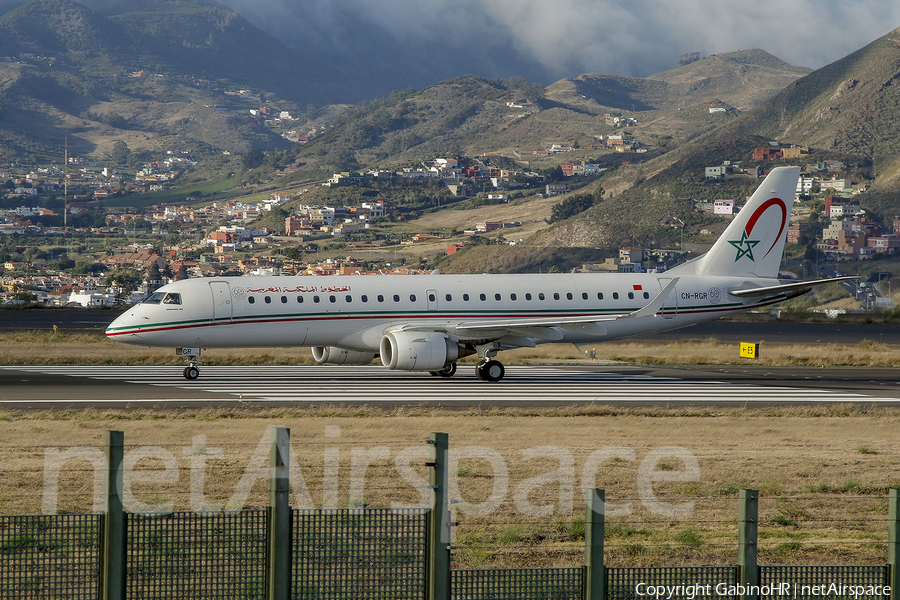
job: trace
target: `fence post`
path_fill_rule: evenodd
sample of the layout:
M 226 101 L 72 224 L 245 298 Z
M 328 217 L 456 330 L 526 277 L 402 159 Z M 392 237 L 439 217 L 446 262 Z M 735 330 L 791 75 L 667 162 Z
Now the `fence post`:
M 104 438 L 104 451 L 106 466 L 104 477 L 104 513 L 101 517 L 100 566 L 101 571 L 100 584 L 102 600 L 123 600 L 125 595 L 126 526 L 122 500 L 123 484 L 124 436 L 123 431 L 106 431 Z
M 604 561 L 605 515 L 605 489 L 589 489 L 585 491 L 586 507 L 585 529 L 584 600 L 606 600 L 606 577 Z
M 289 477 L 290 429 L 281 427 L 273 427 L 270 454 L 270 488 L 268 512 L 266 594 L 267 600 L 289 600 L 291 585 L 291 556 L 292 552 L 291 511 L 289 501 Z
M 450 514 L 448 502 L 448 464 L 449 442 L 447 433 L 431 433 L 428 441 L 429 447 L 429 483 L 432 501 L 429 514 L 428 535 L 429 544 L 426 581 L 426 600 L 449 600 L 451 595 L 450 550 L 451 543 L 450 526 Z
M 900 490 L 893 488 L 889 490 L 888 549 L 889 577 L 889 584 L 891 588 L 890 600 L 900 600 Z
M 759 586 L 760 578 L 758 563 L 758 513 L 759 495 L 757 490 L 746 489 L 739 491 L 738 572 L 738 584 L 745 586 Z M 739 596 L 744 600 L 759 600 L 759 593 L 746 593 Z

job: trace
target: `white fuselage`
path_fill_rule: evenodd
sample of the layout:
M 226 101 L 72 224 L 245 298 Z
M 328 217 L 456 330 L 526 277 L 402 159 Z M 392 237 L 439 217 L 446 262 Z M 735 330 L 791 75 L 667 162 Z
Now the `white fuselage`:
M 575 317 L 624 315 L 642 309 L 674 278 L 663 274 L 440 275 L 378 275 L 370 276 L 206 278 L 177 281 L 157 291 L 180 294 L 180 304 L 137 304 L 109 325 L 106 336 L 125 343 L 150 346 L 213 348 L 222 347 L 253 347 L 330 346 L 377 353 L 383 335 L 394 327 L 414 324 L 442 328 L 465 322 L 559 320 Z M 778 285 L 778 280 L 729 276 L 681 275 L 654 318 L 609 320 L 590 327 L 562 327 L 556 336 L 535 339 L 536 344 L 549 341 L 583 343 L 641 335 L 678 328 L 778 301 L 734 297 L 727 293 L 752 281 L 753 286 Z

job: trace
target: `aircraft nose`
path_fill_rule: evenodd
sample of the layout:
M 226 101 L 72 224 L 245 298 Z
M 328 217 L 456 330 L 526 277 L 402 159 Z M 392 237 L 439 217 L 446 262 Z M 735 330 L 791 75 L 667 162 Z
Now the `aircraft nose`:
M 106 329 L 105 334 L 108 337 L 113 337 L 122 334 L 123 330 L 129 326 L 133 322 L 132 313 L 134 311 L 127 311 L 119 316 L 111 322 Z

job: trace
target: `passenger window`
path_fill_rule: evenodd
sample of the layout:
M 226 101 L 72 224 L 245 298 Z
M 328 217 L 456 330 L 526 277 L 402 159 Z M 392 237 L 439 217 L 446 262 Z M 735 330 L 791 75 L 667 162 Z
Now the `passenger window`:
M 446 294 L 445 298 L 447 302 L 448 302 L 452 301 L 452 297 L 451 294 Z
M 613 295 L 613 299 L 617 299 L 616 300 L 620 297 L 619 296 L 618 292 L 614 292 Z
M 555 293 L 553 294 L 554 300 L 559 300 L 560 298 L 560 297 L 559 293 Z
M 532 300 L 532 296 L 531 293 L 526 293 L 525 298 L 527 301 L 531 301 Z
M 649 292 L 645 292 L 647 291 L 643 292 L 643 298 L 645 299 L 649 299 L 650 297 Z
M 566 295 L 568 300 L 573 300 L 573 294 L 571 293 L 567 293 L 567 295 Z
M 411 294 L 410 297 L 410 301 L 414 303 L 416 302 L 416 296 L 413 294 Z
M 332 303 L 334 303 L 336 302 L 336 298 L 334 295 L 330 295 L 329 297 L 329 301 Z
M 167 294 L 160 292 L 155 292 L 149 296 L 145 299 L 144 299 L 142 303 L 151 304 L 160 304 L 163 298 Z
M 264 297 L 265 303 L 270 304 L 271 302 L 271 298 L 268 296 L 266 296 Z
M 482 301 L 486 301 L 486 295 L 483 293 L 481 293 L 480 296 L 480 300 Z
M 469 295 L 467 294 L 463 294 L 463 300 L 465 301 L 469 301 Z
M 394 302 L 399 302 L 400 300 L 400 296 L 395 294 L 393 297 Z
M 281 296 L 281 302 L 283 303 L 287 303 L 288 301 L 287 297 L 285 296 Z
M 628 298 L 630 299 L 634 299 L 634 294 L 633 292 L 629 292 L 628 294 Z
M 545 300 L 545 296 L 544 293 L 539 293 L 538 297 L 540 301 L 541 301 Z
M 515 293 L 511 293 L 510 295 L 510 299 L 513 301 L 515 301 L 517 300 L 517 296 Z
M 163 302 L 163 304 L 176 305 L 181 305 L 181 295 L 178 293 L 167 293 Z
M 313 297 L 314 303 L 319 303 L 320 301 L 320 297 L 317 295 L 316 295 Z
M 436 295 L 432 293 L 430 293 L 428 297 L 429 301 L 431 302 L 435 302 L 436 300 Z
M 583 292 L 582 295 L 582 299 L 584 300 L 588 300 L 588 294 L 585 292 Z
M 603 300 L 603 294 L 602 292 L 598 292 L 597 296 L 598 298 L 598 300 Z
M 495 295 L 495 299 L 496 301 L 500 301 L 501 299 L 501 294 L 497 293 Z
M 252 304 L 255 303 L 255 297 L 251 296 L 249 296 L 248 299 L 248 303 Z
M 384 302 L 384 296 L 382 295 L 378 295 L 377 297 L 377 301 L 380 303 Z
M 345 296 L 345 300 L 347 303 L 351 303 L 352 301 L 352 296 L 348 295 Z
M 302 304 L 304 301 L 303 296 L 298 296 L 297 298 L 297 302 Z
M 367 303 L 368 301 L 367 295 L 363 295 L 361 296 L 361 300 L 363 303 Z

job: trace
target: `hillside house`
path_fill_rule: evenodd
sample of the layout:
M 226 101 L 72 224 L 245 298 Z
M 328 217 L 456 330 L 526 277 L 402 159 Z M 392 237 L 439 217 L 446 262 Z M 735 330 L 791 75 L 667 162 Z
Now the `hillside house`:
M 786 241 L 790 244 L 799 244 L 801 236 L 810 230 L 809 224 L 803 223 L 792 223 L 787 231 Z
M 782 158 L 787 159 L 798 159 L 809 156 L 809 151 L 808 147 L 798 146 L 794 146 L 787 148 L 782 148 Z
M 729 199 L 719 199 L 714 201 L 713 206 L 713 213 L 720 215 L 733 215 L 735 212 L 735 200 Z
M 765 147 L 766 148 L 755 148 L 751 156 L 751 159 L 757 161 L 778 160 L 782 158 L 783 154 L 781 149 Z
M 866 247 L 874 249 L 876 253 L 894 252 L 898 248 L 900 248 L 900 236 L 893 234 L 886 234 L 881 236 L 869 237 L 866 240 Z
M 726 174 L 730 172 L 732 168 L 722 165 L 718 165 L 720 166 L 708 167 L 705 168 L 705 177 L 708 179 L 724 179 Z
M 567 192 L 567 188 L 566 184 L 557 184 L 546 184 L 545 189 L 545 196 L 548 197 L 566 193 Z

